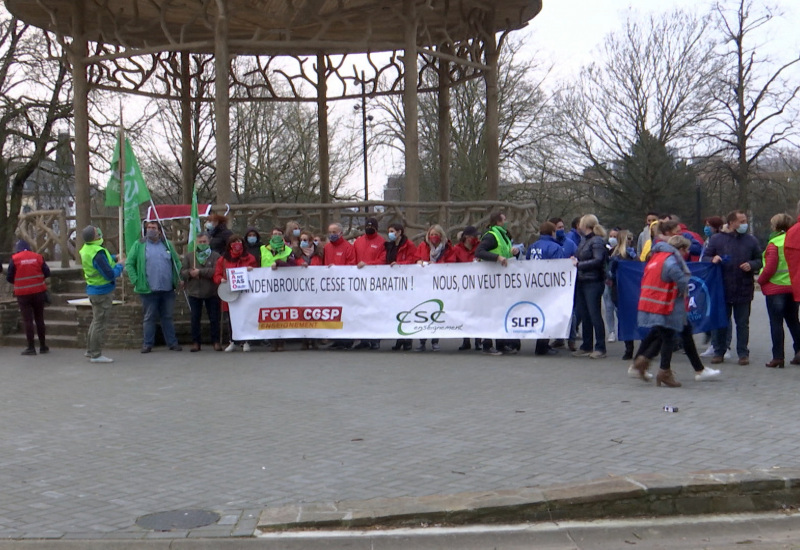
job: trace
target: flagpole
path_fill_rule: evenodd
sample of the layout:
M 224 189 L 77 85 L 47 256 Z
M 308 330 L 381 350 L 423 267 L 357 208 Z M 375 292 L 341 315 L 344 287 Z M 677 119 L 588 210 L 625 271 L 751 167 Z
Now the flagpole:
M 118 142 L 119 152 L 119 195 L 118 222 L 119 240 L 118 255 L 117 260 L 124 259 L 124 225 L 123 221 L 124 215 L 124 182 L 126 166 L 125 165 L 125 156 L 126 149 L 124 145 L 125 135 L 124 128 L 122 104 L 120 99 L 119 109 L 120 107 L 120 122 Z M 125 285 L 123 280 L 122 289 L 122 302 L 125 303 Z

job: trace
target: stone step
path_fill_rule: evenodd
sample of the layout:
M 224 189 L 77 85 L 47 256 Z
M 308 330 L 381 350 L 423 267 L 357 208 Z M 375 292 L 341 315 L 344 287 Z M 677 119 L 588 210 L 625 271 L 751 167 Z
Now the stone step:
M 48 347 L 53 348 L 68 348 L 73 349 L 84 346 L 82 345 L 78 346 L 74 332 L 70 336 L 55 335 L 50 333 L 50 325 L 46 322 L 48 332 L 46 337 Z M 3 346 L 14 347 L 18 347 L 23 350 L 27 345 L 26 337 L 24 332 L 2 336 Z M 34 340 L 38 350 L 38 339 L 35 337 Z
M 69 305 L 62 306 L 50 305 L 45 308 L 45 319 L 46 323 L 53 321 L 69 321 L 73 326 L 77 327 L 76 310 L 75 306 Z
M 50 335 L 57 336 L 70 337 L 74 342 L 78 328 L 77 322 L 74 318 L 71 320 L 57 320 L 49 318 L 47 312 L 45 312 L 45 323 L 48 339 Z

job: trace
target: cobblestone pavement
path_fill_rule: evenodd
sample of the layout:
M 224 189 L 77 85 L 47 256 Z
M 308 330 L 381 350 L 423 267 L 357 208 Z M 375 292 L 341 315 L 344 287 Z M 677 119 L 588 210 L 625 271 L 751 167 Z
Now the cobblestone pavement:
M 498 357 L 455 351 L 460 342 L 444 341 L 442 353 L 392 352 L 386 340 L 381 351 L 290 351 L 270 354 L 264 346 L 248 354 L 168 352 L 161 347 L 148 356 L 134 351 L 107 351 L 117 361 L 110 365 L 90 365 L 79 350 L 55 349 L 47 356 L 21 357 L 18 349 L 0 348 L 2 419 L 0 430 L 0 538 L 104 538 L 249 535 L 262 508 L 281 504 L 331 500 L 430 495 L 575 482 L 614 474 L 798 466 L 800 366 L 775 371 L 762 366 L 769 358 L 770 342 L 763 297 L 759 293 L 754 301 L 751 335 L 751 366 L 743 367 L 726 360 L 720 381 L 695 382 L 686 357 L 677 353 L 673 365 L 682 389 L 659 388 L 627 377 L 621 343 L 610 344 L 608 359 L 573 358 L 563 351 L 557 357 L 535 358 L 529 341 L 521 355 Z M 163 533 L 144 531 L 133 524 L 140 515 L 187 508 L 211 509 L 223 514 L 220 522 L 201 531 Z M 662 412 L 665 404 L 679 407 L 679 413 Z

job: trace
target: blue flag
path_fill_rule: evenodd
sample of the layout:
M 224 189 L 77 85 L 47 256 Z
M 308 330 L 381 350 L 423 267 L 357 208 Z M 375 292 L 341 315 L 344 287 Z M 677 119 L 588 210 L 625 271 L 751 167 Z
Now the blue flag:
M 725 298 L 721 266 L 706 262 L 691 262 L 687 264 L 691 272 L 687 313 L 694 334 L 727 327 L 728 323 L 726 315 Z M 640 329 L 637 325 L 638 300 L 645 263 L 635 262 L 618 262 L 617 267 L 618 311 L 618 339 L 622 341 L 631 340 L 641 340 L 650 329 L 644 328 Z

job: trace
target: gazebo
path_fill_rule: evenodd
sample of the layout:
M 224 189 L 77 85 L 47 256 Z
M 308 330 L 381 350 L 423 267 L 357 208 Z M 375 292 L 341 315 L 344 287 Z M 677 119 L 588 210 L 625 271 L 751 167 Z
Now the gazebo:
M 410 203 L 419 201 L 418 93 L 438 92 L 440 160 L 440 201 L 449 201 L 449 88 L 473 77 L 486 79 L 487 199 L 498 199 L 498 103 L 497 72 L 498 52 L 505 33 L 524 27 L 543 7 L 539 0 L 4 0 L 8 9 L 21 20 L 57 34 L 64 42 L 72 68 L 74 88 L 76 218 L 77 228 L 90 224 L 89 131 L 88 94 L 92 88 L 180 101 L 182 118 L 182 200 L 188 203 L 192 187 L 191 104 L 201 98 L 191 97 L 190 54 L 214 55 L 215 78 L 213 99 L 216 125 L 216 202 L 229 204 L 232 191 L 229 107 L 233 101 L 315 101 L 318 111 L 320 191 L 322 203 L 330 202 L 327 107 L 330 101 L 402 93 L 405 122 L 405 200 Z M 253 56 L 247 80 L 232 70 L 231 59 L 240 56 Z M 348 56 L 359 55 L 357 63 L 347 63 Z M 436 72 L 436 79 L 425 78 L 427 70 Z

